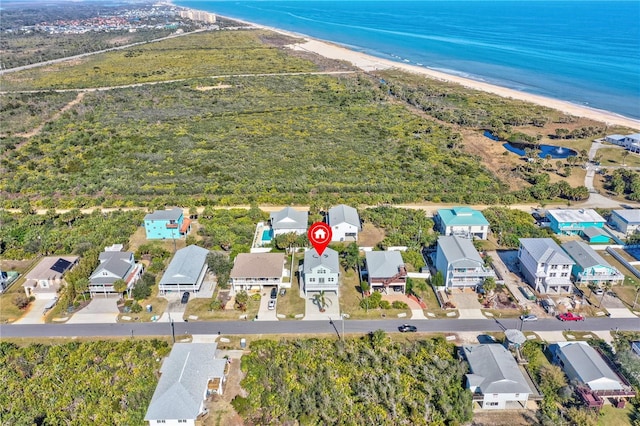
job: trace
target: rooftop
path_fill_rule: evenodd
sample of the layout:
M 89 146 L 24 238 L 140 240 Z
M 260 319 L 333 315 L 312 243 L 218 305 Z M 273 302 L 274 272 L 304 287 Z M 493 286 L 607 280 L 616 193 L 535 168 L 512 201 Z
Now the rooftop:
M 273 229 L 306 229 L 308 225 L 308 211 L 298 211 L 290 207 L 287 207 L 282 210 L 270 214 L 271 225 Z
M 304 273 L 308 273 L 318 266 L 322 266 L 335 273 L 339 272 L 339 257 L 338 252 L 330 248 L 326 248 L 320 257 L 315 249 L 312 249 L 305 252 L 303 268 L 304 268 Z
M 78 260 L 78 256 L 49 256 L 41 259 L 38 263 L 26 276 L 26 281 L 33 280 L 53 280 L 60 279 L 65 272 Z
M 170 284 L 193 284 L 197 282 L 204 266 L 207 262 L 208 250 L 195 245 L 191 245 L 177 251 L 167 268 L 160 281 L 159 285 Z
M 177 221 L 183 214 L 183 210 L 177 207 L 172 209 L 162 210 L 157 210 L 152 213 L 146 215 L 144 219 L 145 221 L 149 220 L 151 221 L 155 220 L 168 221 L 172 220 Z
M 356 209 L 346 205 L 343 204 L 330 208 L 328 212 L 328 223 L 331 227 L 337 225 L 341 223 L 347 223 L 356 226 L 361 230 L 361 224 L 359 215 Z
M 562 244 L 562 247 L 576 263 L 578 265 L 584 269 L 597 266 L 613 267 L 608 262 L 587 244 L 581 241 L 570 241 Z
M 585 342 L 562 342 L 558 344 L 558 351 L 564 355 L 565 359 L 569 362 L 580 378 L 585 384 L 600 379 L 608 379 L 619 383 L 619 388 L 623 388 L 621 380 L 611 368 L 606 363 L 594 348 L 589 345 Z
M 446 256 L 448 263 L 456 262 L 456 266 L 473 268 L 478 266 L 478 264 L 483 265 L 484 263 L 482 259 L 473 244 L 471 240 L 454 236 L 439 236 L 437 242 L 440 251 Z
M 560 247 L 552 238 L 520 238 L 520 244 L 534 259 L 538 263 L 574 265 L 575 263 Z
M 236 258 L 229 277 L 233 279 L 246 278 L 281 278 L 283 275 L 285 257 L 283 253 L 240 253 Z
M 481 345 L 475 345 L 463 346 L 463 352 L 469 364 L 471 373 L 466 375 L 470 385 L 479 387 L 483 394 L 494 393 L 531 393 L 531 390 L 511 353 L 500 344 L 483 344 Z
M 639 224 L 640 222 L 640 209 L 624 209 L 620 210 L 613 210 L 611 214 L 615 214 L 628 223 Z
M 437 213 L 440 219 L 445 226 L 472 225 L 483 226 L 488 226 L 489 223 L 481 212 L 467 207 L 454 207 L 450 209 L 441 209 L 437 211 Z
M 369 278 L 387 278 L 392 277 L 399 273 L 399 268 L 405 264 L 399 251 L 369 251 L 365 254 Z
M 571 222 L 600 222 L 604 223 L 606 220 L 593 209 L 551 209 L 547 211 L 547 217 L 553 217 L 558 223 Z

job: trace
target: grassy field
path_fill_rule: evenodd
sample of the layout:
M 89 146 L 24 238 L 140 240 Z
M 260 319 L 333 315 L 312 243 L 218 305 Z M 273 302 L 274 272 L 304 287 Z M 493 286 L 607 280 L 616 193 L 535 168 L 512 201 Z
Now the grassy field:
M 602 156 L 601 167 L 605 168 L 609 166 L 619 166 L 640 167 L 640 154 L 629 153 L 629 152 L 619 148 L 600 148 L 597 153 Z M 625 158 L 625 152 L 627 153 Z
M 620 409 L 616 408 L 611 405 L 605 405 L 600 412 L 600 415 L 598 421 L 598 426 L 607 426 L 612 425 L 621 426 L 632 425 L 633 407 L 631 404 L 627 404 L 624 409 Z
M 218 310 L 213 310 L 209 307 L 213 299 L 205 298 L 197 298 L 190 300 L 185 311 L 184 318 L 187 318 L 192 315 L 197 316 L 199 321 L 220 320 L 239 320 L 241 316 L 245 316 L 249 320 L 255 318 L 259 310 L 260 302 L 252 297 L 249 297 L 246 311 L 243 312 L 236 309 Z
M 300 294 L 300 285 L 299 278 L 295 272 L 292 273 L 291 288 L 287 289 L 285 295 L 278 295 L 276 308 L 279 315 L 285 315 L 286 319 L 293 319 L 296 315 L 305 314 L 305 299 L 299 296 Z M 295 269 L 304 256 L 301 252 L 295 255 L 294 268 Z M 287 265 L 291 265 L 291 260 L 289 255 L 287 258 Z
M 21 274 L 1 296 L 0 294 L 0 323 L 5 323 L 9 321 L 13 321 L 21 317 L 25 312 L 17 308 L 14 302 L 15 297 L 20 294 L 25 294 L 24 291 L 23 285 L 25 281 L 25 276 L 32 268 L 36 266 L 39 259 L 35 259 L 27 262 L 12 262 L 18 267 L 7 269 L 11 270 L 15 270 Z M 10 265 L 6 263 L 8 267 Z

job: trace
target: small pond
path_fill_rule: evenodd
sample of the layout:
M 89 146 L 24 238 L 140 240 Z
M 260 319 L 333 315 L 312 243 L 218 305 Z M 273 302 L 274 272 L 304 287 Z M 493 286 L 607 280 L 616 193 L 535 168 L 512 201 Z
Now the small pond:
M 538 149 L 540 150 L 539 157 L 544 159 L 548 154 L 554 159 L 564 159 L 570 156 L 577 156 L 577 152 L 569 148 L 550 145 L 538 145 Z M 504 143 L 503 146 L 506 150 L 521 156 L 525 156 L 525 149 L 529 146 L 516 143 Z M 499 141 L 501 140 L 489 131 L 485 131 L 484 136 L 495 141 Z

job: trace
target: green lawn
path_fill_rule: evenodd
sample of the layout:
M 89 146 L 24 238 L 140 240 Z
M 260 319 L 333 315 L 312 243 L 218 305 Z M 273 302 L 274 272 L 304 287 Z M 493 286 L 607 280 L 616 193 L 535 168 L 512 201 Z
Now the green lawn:
M 15 297 L 20 294 L 25 294 L 24 291 L 23 285 L 25 281 L 25 275 L 37 264 L 40 259 L 36 258 L 23 270 L 19 271 L 21 274 L 1 296 L 0 294 L 0 323 L 12 322 L 20 318 L 25 313 L 17 308 L 13 301 Z
M 276 308 L 277 310 L 277 314 L 284 315 L 287 319 L 291 319 L 295 318 L 295 315 L 301 314 L 305 314 L 305 299 L 299 296 L 300 292 L 300 285 L 298 275 L 292 272 L 291 288 L 286 290 L 286 294 L 284 296 L 278 295 Z M 297 253 L 295 256 L 296 260 L 294 262 L 294 269 L 296 269 L 299 261 L 305 256 L 301 253 Z M 287 256 L 287 265 L 291 265 L 290 256 Z
M 367 309 L 359 307 L 362 299 L 362 295 L 359 290 L 359 282 L 358 273 L 352 270 L 346 271 L 342 270 L 342 281 L 340 293 L 340 308 L 342 313 L 348 314 L 350 319 L 365 319 L 398 318 L 398 314 L 405 313 L 407 318 L 411 318 L 411 313 L 409 309 Z
M 600 415 L 598 421 L 598 426 L 609 426 L 613 425 L 618 426 L 632 425 L 631 421 L 633 413 L 633 408 L 632 404 L 627 403 L 624 409 L 620 409 L 616 408 L 611 405 L 605 405 L 600 412 Z
M 602 155 L 601 167 L 605 168 L 608 166 L 620 166 L 625 165 L 631 167 L 640 167 L 640 155 L 631 153 L 626 154 L 626 159 L 624 153 L 628 152 L 623 149 L 617 148 L 600 148 L 598 151 L 598 155 Z
M 246 311 L 243 312 L 236 309 L 220 310 L 212 310 L 210 306 L 212 299 L 206 298 L 195 298 L 190 300 L 185 311 L 184 318 L 187 318 L 191 315 L 197 316 L 199 320 L 203 321 L 214 320 L 239 320 L 241 316 L 245 315 L 248 320 L 253 319 L 258 314 L 260 303 L 259 298 L 249 297 L 249 300 Z

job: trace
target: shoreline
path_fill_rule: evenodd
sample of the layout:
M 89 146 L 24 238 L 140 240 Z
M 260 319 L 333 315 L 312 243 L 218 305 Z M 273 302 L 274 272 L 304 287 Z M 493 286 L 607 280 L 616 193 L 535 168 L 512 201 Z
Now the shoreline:
M 356 51 L 332 42 L 319 39 L 303 34 L 251 22 L 210 12 L 221 18 L 241 23 L 252 27 L 271 31 L 292 37 L 303 38 L 305 42 L 287 46 L 294 50 L 301 50 L 317 54 L 326 58 L 346 61 L 365 72 L 371 72 L 389 69 L 396 69 L 444 82 L 458 84 L 467 88 L 497 95 L 501 97 L 523 101 L 550 108 L 574 116 L 601 122 L 608 126 L 623 126 L 637 131 L 640 130 L 640 120 L 624 116 L 613 112 L 575 104 L 567 101 L 529 93 L 493 84 L 434 70 L 424 66 L 419 66 L 377 57 L 372 55 Z M 177 7 L 186 8 L 173 4 Z

